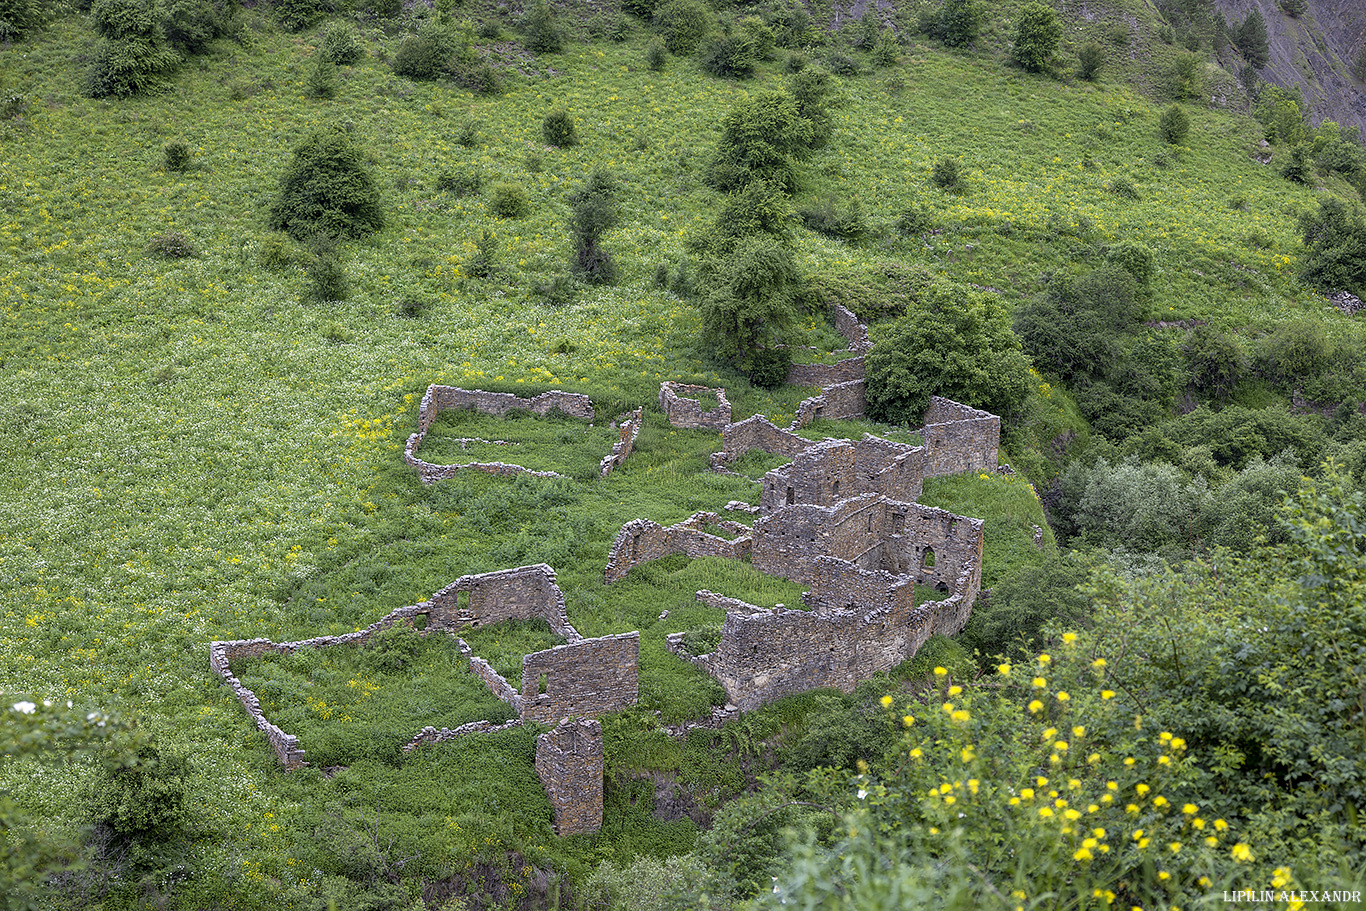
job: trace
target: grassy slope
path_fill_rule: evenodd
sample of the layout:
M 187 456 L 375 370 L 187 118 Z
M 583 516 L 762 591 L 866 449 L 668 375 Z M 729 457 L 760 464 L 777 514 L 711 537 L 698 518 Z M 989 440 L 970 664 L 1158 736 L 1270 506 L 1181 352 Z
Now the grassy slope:
M 305 635 L 353 628 L 462 574 L 544 559 L 559 568 L 574 621 L 586 635 L 641 628 L 644 705 L 681 718 L 719 698 L 714 684 L 662 653 L 663 634 L 719 620 L 690 599 L 703 586 L 764 603 L 796 601 L 796 588 L 718 561 L 666 562 L 609 590 L 599 582 L 603 558 L 619 523 L 640 514 L 666 523 L 754 492 L 748 482 L 701 473 L 716 435 L 674 431 L 653 415 L 626 470 L 603 482 L 513 482 L 473 476 L 424 490 L 401 465 L 398 449 L 415 422 L 415 400 L 428 382 L 527 388 L 578 386 L 619 404 L 650 403 L 663 377 L 737 386 L 696 350 L 697 315 L 687 304 L 644 288 L 657 263 L 676 260 L 715 204 L 699 175 L 723 113 L 741 94 L 779 81 L 772 69 L 743 86 L 701 77 L 686 60 L 657 75 L 641 68 L 643 42 L 572 48 L 495 100 L 396 79 L 373 55 L 397 40 L 372 34 L 370 57 L 345 73 L 337 101 L 305 101 L 301 89 L 316 35 L 288 37 L 265 31 L 186 66 L 165 95 L 116 102 L 84 100 L 76 91 L 86 35 L 67 21 L 42 42 L 0 54 L 0 84 L 29 98 L 23 119 L 0 123 L 0 303 L 4 308 L 0 418 L 8 455 L 0 474 L 0 689 L 120 705 L 191 751 L 198 771 L 192 796 L 212 837 L 196 862 L 232 881 L 292 880 L 315 817 L 309 809 L 357 793 L 440 823 L 450 863 L 482 842 L 450 836 L 452 819 L 490 838 L 550 839 L 522 734 L 393 769 L 365 760 L 337 779 L 281 776 L 238 706 L 207 672 L 204 645 L 210 638 Z M 1158 303 L 1166 313 L 1259 325 L 1324 309 L 1289 276 L 1295 245 L 1290 216 L 1313 200 L 1250 160 L 1255 127 L 1222 113 L 1194 111 L 1193 147 L 1159 169 L 1155 106 L 1121 86 L 1064 86 L 1004 69 L 988 55 L 947 55 L 917 47 L 899 70 L 846 80 L 837 142 L 809 166 L 811 189 L 857 194 L 877 221 L 919 204 L 946 229 L 928 238 L 856 249 L 813 236 L 800 242 L 808 266 L 830 269 L 891 254 L 1023 299 L 1044 272 L 1080 266 L 1071 227 L 1085 215 L 1097 240 L 1137 238 L 1159 251 Z M 373 155 L 390 223 L 381 235 L 343 248 L 354 297 L 326 308 L 301 303 L 302 270 L 263 268 L 264 210 L 292 143 L 311 125 L 341 119 Z M 557 309 L 524 299 L 530 279 L 560 271 L 567 257 L 565 191 L 596 163 L 628 175 L 627 220 L 607 241 L 622 263 L 624 282 Z M 528 187 L 533 214 L 516 222 L 489 222 L 480 200 L 450 198 L 433 189 L 440 170 L 469 168 Z M 34 773 L 23 799 L 62 826 L 85 776 L 11 769 L 9 783 Z M 498 231 L 511 279 L 475 282 L 460 273 L 481 227 Z M 575 112 L 582 144 L 563 151 L 540 145 L 539 119 L 558 100 Z M 972 191 L 961 198 L 928 189 L 928 165 L 943 154 L 960 156 Z M 760 410 L 785 422 L 803 391 L 768 396 L 736 388 L 737 418 Z M 187 233 L 202 253 L 182 262 L 145 255 L 147 241 L 167 229 Z M 196 147 L 198 169 L 181 176 L 160 169 L 161 145 L 176 137 Z M 394 302 L 417 293 L 433 302 L 419 320 L 394 316 Z M 1144 198 L 1131 204 L 1102 191 L 1116 175 L 1132 179 Z M 506 829 L 482 816 L 510 800 L 526 819 Z M 467 116 L 483 122 L 478 145 L 465 149 L 453 138 Z M 461 811 L 423 803 L 443 788 L 472 802 Z M 949 486 L 944 506 L 990 499 Z M 1272 240 L 1266 251 L 1244 243 L 1252 231 Z M 1246 197 L 1249 211 L 1229 209 L 1230 195 Z M 1010 527 L 1025 537 L 1030 519 L 1015 516 Z M 686 831 L 659 843 L 687 845 Z

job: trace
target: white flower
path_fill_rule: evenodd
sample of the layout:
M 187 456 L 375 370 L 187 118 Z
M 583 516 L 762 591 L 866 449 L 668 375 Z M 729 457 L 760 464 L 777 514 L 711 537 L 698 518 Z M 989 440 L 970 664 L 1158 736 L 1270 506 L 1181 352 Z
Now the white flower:
M 867 793 L 865 789 L 860 789 L 857 793 L 857 798 L 861 800 L 865 798 Z
M 22 701 L 14 704 L 13 707 L 14 710 L 25 714 L 32 714 L 36 709 L 35 703 L 26 701 Z

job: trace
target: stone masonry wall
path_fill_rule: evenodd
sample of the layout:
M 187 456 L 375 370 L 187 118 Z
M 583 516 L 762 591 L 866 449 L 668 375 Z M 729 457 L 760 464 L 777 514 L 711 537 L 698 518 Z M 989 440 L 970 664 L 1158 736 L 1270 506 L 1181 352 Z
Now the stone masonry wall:
M 936 396 L 932 396 L 925 417 L 922 432 L 926 453 L 924 473 L 925 477 L 934 477 L 974 470 L 994 471 L 997 467 L 1000 436 L 1000 417 Z
M 768 514 L 784 506 L 802 503 L 828 505 L 867 493 L 877 493 L 895 500 L 914 502 L 923 490 L 922 468 L 924 453 L 922 448 L 865 435 L 861 441 L 827 440 L 814 444 L 796 455 L 791 463 L 767 472 L 764 477 L 759 512 Z
M 835 329 L 848 340 L 849 350 L 860 353 L 865 352 L 872 347 L 867 326 L 861 322 L 855 314 L 844 306 L 836 304 L 831 308 Z
M 619 711 L 636 703 L 639 693 L 639 632 L 631 632 L 592 639 L 585 639 L 526 655 L 523 660 L 521 704 L 521 716 L 524 721 L 554 723 L 563 718 Z
M 752 449 L 759 449 L 767 453 L 791 457 L 812 445 L 811 441 L 778 427 L 758 414 L 743 421 L 728 425 L 723 432 L 722 451 L 712 454 L 711 460 L 714 467 L 719 467 L 736 459 Z
M 715 513 L 700 512 L 679 523 L 666 527 L 647 519 L 636 519 L 626 523 L 614 541 L 604 572 L 604 582 L 610 584 L 624 578 L 633 566 L 675 554 L 683 554 L 691 557 L 714 556 L 743 560 L 749 555 L 751 546 L 750 529 L 740 523 L 723 519 Z M 722 529 L 736 536 L 730 540 L 707 532 L 708 527 Z
M 459 465 L 437 465 L 423 461 L 416 454 L 431 426 L 442 411 L 467 407 L 486 414 L 502 416 L 512 410 L 525 410 L 544 416 L 552 410 L 559 410 L 570 416 L 592 421 L 595 413 L 591 399 L 585 395 L 554 390 L 527 399 L 512 394 L 463 389 L 432 384 L 425 393 L 419 407 L 418 431 L 408 437 L 404 450 L 404 461 L 415 469 L 425 485 L 452 478 L 462 470 L 476 470 L 503 476 L 526 474 L 537 477 L 564 477 L 556 472 L 534 471 L 521 466 L 502 462 L 472 462 Z
M 419 606 L 429 612 L 428 628 L 450 631 L 465 627 L 477 627 L 512 619 L 544 619 L 556 634 L 572 641 L 581 637 L 568 620 L 564 596 L 557 584 L 555 571 L 545 563 L 485 573 L 463 576 L 433 595 L 429 601 Z
M 821 395 L 807 399 L 800 403 L 793 421 L 789 429 L 794 431 L 819 419 L 848 420 L 862 418 L 866 413 L 865 383 L 862 378 L 827 386 L 822 391 Z
M 866 371 L 863 356 L 856 356 L 830 364 L 793 364 L 785 381 L 788 385 L 822 387 L 854 381 L 864 380 Z
M 660 408 L 667 416 L 671 425 L 678 428 L 689 429 L 701 428 L 723 430 L 731 423 L 732 407 L 726 397 L 724 388 L 715 388 L 683 384 L 671 381 L 667 381 L 661 384 L 659 399 Z M 714 394 L 717 400 L 717 407 L 711 411 L 703 411 L 699 399 L 686 397 L 689 392 L 693 394 L 708 393 Z
M 643 408 L 639 408 L 619 419 L 619 441 L 613 445 L 612 451 L 600 461 L 600 477 L 605 477 L 623 464 L 633 450 L 634 444 L 643 423 Z
M 883 541 L 883 507 L 877 494 L 867 494 L 827 506 L 800 503 L 782 508 L 754 521 L 752 564 L 761 572 L 809 584 L 812 577 L 811 560 L 818 556 L 832 556 L 857 562 L 868 552 L 880 548 Z
M 566 720 L 554 729 L 539 736 L 537 742 L 535 768 L 544 785 L 554 811 L 554 823 L 557 834 L 564 836 L 598 831 L 602 826 L 604 761 L 601 725 L 597 720 Z

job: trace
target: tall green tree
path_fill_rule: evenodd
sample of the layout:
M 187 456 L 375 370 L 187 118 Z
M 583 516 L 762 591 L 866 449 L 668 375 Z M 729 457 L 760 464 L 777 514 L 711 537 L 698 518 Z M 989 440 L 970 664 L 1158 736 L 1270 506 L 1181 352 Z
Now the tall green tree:
M 1243 56 L 1253 66 L 1258 69 L 1264 68 L 1269 63 L 1269 40 L 1265 21 L 1259 10 L 1254 7 L 1232 35 L 1233 42 Z
M 1346 290 L 1360 297 L 1366 297 L 1366 216 L 1359 205 L 1349 205 L 1332 196 L 1320 200 L 1318 212 L 1305 212 L 1300 219 L 1300 229 L 1305 247 L 1301 262 L 1300 275 L 1306 283 L 1326 291 Z
M 1011 54 L 1013 60 L 1028 72 L 1043 72 L 1051 67 L 1062 35 L 1062 28 L 1056 12 L 1050 5 L 1040 2 L 1031 2 L 1021 10 Z
M 725 118 L 709 174 L 712 186 L 727 192 L 737 190 L 756 179 L 767 181 L 790 193 L 797 188 L 796 164 L 809 154 L 814 133 L 811 122 L 801 115 L 796 102 L 789 93 L 778 90 L 762 90 L 737 103 Z
M 608 284 L 616 280 L 617 268 L 612 255 L 601 247 L 600 241 L 603 234 L 617 225 L 620 220 L 620 213 L 617 201 L 619 182 L 615 176 L 605 170 L 595 169 L 582 186 L 571 194 L 570 201 L 573 208 L 570 220 L 571 233 L 574 250 L 573 271 L 592 284 Z

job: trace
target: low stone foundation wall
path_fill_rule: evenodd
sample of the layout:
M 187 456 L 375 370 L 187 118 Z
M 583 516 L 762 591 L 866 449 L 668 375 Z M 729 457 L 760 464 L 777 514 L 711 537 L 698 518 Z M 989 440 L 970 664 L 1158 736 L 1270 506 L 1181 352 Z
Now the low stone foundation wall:
M 793 364 L 786 379 L 786 384 L 800 386 L 817 386 L 822 387 L 864 379 L 866 370 L 863 356 L 856 356 L 830 364 Z
M 514 719 L 501 724 L 485 721 L 476 721 L 461 725 L 454 729 L 443 728 L 439 730 L 432 726 L 425 727 L 410 741 L 401 748 L 403 753 L 409 753 L 423 745 L 450 741 L 475 734 L 489 734 L 518 727 L 523 724 L 522 720 Z
M 599 721 L 565 719 L 555 729 L 538 736 L 535 763 L 536 770 L 544 785 L 554 811 L 554 824 L 557 834 L 564 836 L 598 831 L 602 825 L 604 764 L 602 731 Z
M 861 322 L 855 314 L 844 306 L 836 304 L 832 309 L 833 322 L 836 329 L 848 342 L 849 350 L 859 353 L 867 352 L 872 346 L 868 331 L 867 326 Z
M 732 407 L 726 397 L 724 389 L 683 384 L 671 381 L 667 381 L 661 384 L 659 399 L 660 408 L 667 416 L 671 425 L 683 429 L 706 429 L 723 430 L 731 423 Z M 687 397 L 688 392 L 694 394 L 707 393 L 714 394 L 717 400 L 717 407 L 710 411 L 703 411 L 699 399 Z
M 712 512 L 700 512 L 681 522 L 667 528 L 647 519 L 636 519 L 625 524 L 614 541 L 604 572 L 604 580 L 608 585 L 623 578 L 635 566 L 674 554 L 683 554 L 690 557 L 714 556 L 742 560 L 749 556 L 751 547 L 750 529 L 740 523 L 724 519 Z M 729 540 L 707 532 L 708 527 L 721 529 L 737 536 Z
M 752 449 L 758 449 L 771 454 L 791 457 L 813 445 L 812 441 L 780 428 L 761 416 L 755 415 L 745 420 L 729 425 L 723 431 L 722 451 L 711 454 L 712 467 L 719 467 L 734 461 Z
M 484 626 L 510 619 L 544 619 L 554 633 L 572 641 L 582 638 L 568 620 L 564 595 L 558 586 L 556 572 L 548 564 L 537 564 L 486 573 L 463 576 L 433 595 L 430 600 L 416 606 L 416 610 L 429 613 L 428 628 L 447 631 Z

